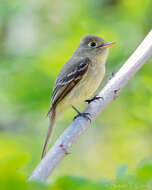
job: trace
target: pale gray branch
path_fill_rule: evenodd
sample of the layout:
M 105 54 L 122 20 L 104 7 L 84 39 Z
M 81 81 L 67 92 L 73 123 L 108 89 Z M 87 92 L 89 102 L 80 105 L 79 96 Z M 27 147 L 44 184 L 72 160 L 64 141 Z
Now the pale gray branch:
M 120 69 L 116 74 L 107 84 L 98 95 L 99 96 L 103 98 L 101 99 L 93 102 L 83 111 L 89 113 L 90 113 L 92 120 L 96 119 L 96 118 L 108 105 L 111 101 L 115 99 L 115 98 L 123 87 L 125 86 L 132 77 L 140 68 L 152 55 L 152 29 L 143 41 L 136 50 Z M 54 169 L 67 153 L 72 145 L 83 132 L 90 126 L 90 121 L 82 117 L 78 117 L 75 121 L 73 121 L 70 125 L 57 140 L 55 143 L 41 162 L 40 162 L 36 168 L 32 173 L 29 178 L 29 180 L 45 180 L 51 174 Z

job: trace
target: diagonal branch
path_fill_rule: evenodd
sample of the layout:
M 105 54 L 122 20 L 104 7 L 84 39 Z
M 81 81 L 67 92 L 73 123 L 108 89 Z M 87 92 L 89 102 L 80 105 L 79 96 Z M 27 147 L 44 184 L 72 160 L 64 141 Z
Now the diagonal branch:
M 116 74 L 108 83 L 102 90 L 98 95 L 99 96 L 103 98 L 99 100 L 93 102 L 83 111 L 91 114 L 91 120 L 95 120 L 100 113 L 115 99 L 117 95 L 120 91 L 128 82 L 132 77 L 144 64 L 152 55 L 152 29 L 143 41 L 136 50 L 125 63 Z M 55 143 L 44 158 L 38 165 L 34 171 L 33 171 L 28 180 L 45 180 L 52 173 L 55 168 L 68 152 L 69 149 L 72 145 L 83 132 L 90 126 L 90 121 L 82 117 L 78 117 L 77 119 L 72 122 L 69 126 L 57 140 Z

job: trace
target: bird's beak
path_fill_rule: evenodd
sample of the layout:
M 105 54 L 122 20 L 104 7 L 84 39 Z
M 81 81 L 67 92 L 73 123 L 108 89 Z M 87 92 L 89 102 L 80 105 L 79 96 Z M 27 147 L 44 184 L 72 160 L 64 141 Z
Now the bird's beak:
M 107 43 L 103 45 L 103 44 L 96 47 L 106 48 L 110 47 L 116 44 L 115 42 L 109 42 Z

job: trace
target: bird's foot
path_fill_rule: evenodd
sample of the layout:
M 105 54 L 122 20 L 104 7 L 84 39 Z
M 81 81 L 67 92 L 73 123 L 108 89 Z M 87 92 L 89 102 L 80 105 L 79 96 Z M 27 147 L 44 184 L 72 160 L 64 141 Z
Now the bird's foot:
M 87 102 L 89 105 L 92 101 L 96 100 L 98 100 L 102 99 L 103 101 L 103 97 L 95 96 L 92 98 L 84 101 Z
M 91 118 L 89 117 L 90 115 L 90 113 L 83 113 L 79 112 L 79 111 L 76 107 L 72 106 L 72 107 L 77 113 L 77 114 L 74 118 L 74 120 L 79 117 L 83 117 L 90 121 L 91 123 Z
M 91 123 L 91 120 L 89 116 L 90 116 L 90 113 L 80 113 L 74 117 L 74 120 L 79 117 L 83 117 L 90 121 Z

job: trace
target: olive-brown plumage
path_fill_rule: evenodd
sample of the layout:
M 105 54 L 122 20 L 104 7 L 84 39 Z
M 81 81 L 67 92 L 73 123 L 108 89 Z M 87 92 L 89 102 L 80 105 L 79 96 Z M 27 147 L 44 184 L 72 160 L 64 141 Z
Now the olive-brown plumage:
M 56 80 L 53 91 L 52 99 L 52 103 L 51 107 L 49 111 L 50 120 L 50 124 L 47 136 L 43 150 L 42 159 L 46 153 L 47 147 L 49 142 L 50 136 L 52 132 L 55 121 L 60 118 L 65 111 L 72 106 L 76 105 L 84 101 L 90 97 L 96 90 L 100 84 L 104 76 L 105 72 L 105 65 L 108 53 L 108 47 L 112 46 L 115 43 L 108 43 L 100 37 L 93 35 L 87 35 L 82 38 L 78 47 L 70 59 L 66 63 L 61 70 Z

